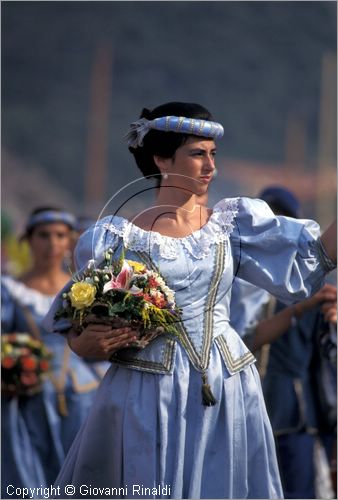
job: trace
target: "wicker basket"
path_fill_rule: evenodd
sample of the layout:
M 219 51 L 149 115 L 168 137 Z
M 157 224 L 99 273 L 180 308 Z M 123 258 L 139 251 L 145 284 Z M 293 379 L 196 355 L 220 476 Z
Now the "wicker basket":
M 129 327 L 134 329 L 137 339 L 128 345 L 128 349 L 130 348 L 143 349 L 153 340 L 158 336 L 164 333 L 165 329 L 161 326 L 150 329 L 144 329 L 142 321 L 130 320 L 116 316 L 111 317 L 107 315 L 108 308 L 106 305 L 97 303 L 92 307 L 92 311 L 95 311 L 85 317 L 82 322 L 80 327 L 80 320 L 73 320 L 72 323 L 74 330 L 79 333 L 87 326 L 90 324 L 102 324 L 109 325 L 113 328 L 122 328 Z
M 7 383 L 2 380 L 1 387 L 1 393 L 2 397 L 8 398 L 17 397 L 28 397 L 33 396 L 39 394 L 42 390 L 43 386 L 41 382 L 37 383 L 32 387 L 23 387 L 18 385 Z

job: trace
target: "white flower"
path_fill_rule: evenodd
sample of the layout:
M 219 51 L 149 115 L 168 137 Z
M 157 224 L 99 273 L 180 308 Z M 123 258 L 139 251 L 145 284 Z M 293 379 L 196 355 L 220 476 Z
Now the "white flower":
M 151 270 L 149 270 L 145 273 L 145 277 L 146 276 L 157 278 L 158 274 Z
M 158 276 L 156 277 L 157 281 L 161 287 L 162 288 L 166 287 L 165 282 L 162 278 L 163 277 Z
M 94 259 L 90 259 L 87 264 L 87 269 L 93 269 L 95 266 L 95 261 Z

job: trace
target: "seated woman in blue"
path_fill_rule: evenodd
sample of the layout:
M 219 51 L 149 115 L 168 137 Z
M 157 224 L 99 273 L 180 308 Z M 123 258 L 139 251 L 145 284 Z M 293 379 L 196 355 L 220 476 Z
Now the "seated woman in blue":
M 161 335 L 141 351 L 127 349 L 122 356 L 118 348 L 126 347 L 134 336 L 134 331 L 101 326 L 90 325 L 78 336 L 65 322 L 55 321 L 54 316 L 62 301 L 62 291 L 50 310 L 46 323 L 50 329 L 67 332 L 71 348 L 80 355 L 99 355 L 106 352 L 113 362 L 101 384 L 88 418 L 75 440 L 56 483 L 62 497 L 66 484 L 73 484 L 75 497 L 92 497 L 95 490 L 103 498 L 282 498 L 282 493 L 272 433 L 253 356 L 229 323 L 229 306 L 234 274 L 267 290 L 287 302 L 299 300 L 318 289 L 326 273 L 334 266 L 335 245 L 334 226 L 320 239 L 319 227 L 315 222 L 276 217 L 263 201 L 244 198 L 223 199 L 212 210 L 199 204 L 198 199 L 207 192 L 215 169 L 216 140 L 223 134 L 223 127 L 212 120 L 210 113 L 201 105 L 175 102 L 162 105 L 151 111 L 143 110 L 140 120 L 133 124 L 128 135 L 129 148 L 144 176 L 159 179 L 156 204 L 129 220 L 119 216 L 105 217 L 81 236 L 76 251 L 77 267 L 82 268 L 93 258 L 100 263 L 107 248 L 113 248 L 116 257 L 126 248 L 126 258 L 156 265 L 170 289 L 174 290 L 177 304 L 182 310 L 180 326 L 185 345 L 169 335 Z
M 14 395 L 2 394 L 2 412 L 1 425 L 2 457 L 1 464 L 2 498 L 10 498 L 19 497 L 17 488 L 43 488 L 52 484 L 58 474 L 67 452 L 79 428 L 86 417 L 101 377 L 95 369 L 96 364 L 87 363 L 70 350 L 64 337 L 56 334 L 48 334 L 41 325 L 42 320 L 48 311 L 58 290 L 68 282 L 71 276 L 63 270 L 63 262 L 70 245 L 75 219 L 73 215 L 53 208 L 46 207 L 34 211 L 28 220 L 25 234 L 31 250 L 33 261 L 33 267 L 17 280 L 9 276 L 1 276 L 2 298 L 2 333 L 27 332 L 43 342 L 52 354 L 51 371 L 42 388 L 42 392 L 32 395 Z M 34 497 L 39 495 L 29 493 Z

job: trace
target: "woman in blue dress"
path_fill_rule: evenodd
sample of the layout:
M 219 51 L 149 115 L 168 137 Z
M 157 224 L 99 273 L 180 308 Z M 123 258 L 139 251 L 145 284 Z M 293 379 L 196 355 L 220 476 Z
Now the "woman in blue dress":
M 180 327 L 185 346 L 168 335 L 161 335 L 142 350 L 124 349 L 133 338 L 133 330 L 90 325 L 78 336 L 64 320 L 54 321 L 54 313 L 61 305 L 63 289 L 45 320 L 48 328 L 67 333 L 71 348 L 80 355 L 107 353 L 113 362 L 98 390 L 96 401 L 74 442 L 55 485 L 58 489 L 56 497 L 96 498 L 281 498 L 282 494 L 273 438 L 265 407 L 254 357 L 228 322 L 232 280 L 235 275 L 266 289 L 286 302 L 297 301 L 318 289 L 326 273 L 334 267 L 335 241 L 333 226 L 321 239 L 318 225 L 312 221 L 300 221 L 275 216 L 263 201 L 244 198 L 223 199 L 212 210 L 198 204 L 198 199 L 206 193 L 215 169 L 216 140 L 224 131 L 206 109 L 196 104 L 168 103 L 151 111 L 143 110 L 140 120 L 133 124 L 127 137 L 129 148 L 144 176 L 160 179 L 156 204 L 130 220 L 119 216 L 105 217 L 81 236 L 76 251 L 76 259 L 79 270 L 91 259 L 101 263 L 106 248 L 113 248 L 116 258 L 125 247 L 126 258 L 157 266 L 167 284 L 175 293 L 176 301 L 182 312 Z
M 2 401 L 2 459 L 1 463 L 2 493 L 1 498 L 19 498 L 23 488 L 43 488 L 49 486 L 54 482 L 70 446 L 93 401 L 94 394 L 102 376 L 95 370 L 96 366 L 82 360 L 70 350 L 65 338 L 56 334 L 47 334 L 41 324 L 53 301 L 58 290 L 69 280 L 70 276 L 63 269 L 63 262 L 70 245 L 75 219 L 71 214 L 54 209 L 44 208 L 33 212 L 27 223 L 25 236 L 29 243 L 32 252 L 33 268 L 17 280 L 9 276 L 2 276 L 2 333 L 26 332 L 43 341 L 53 356 L 51 362 L 51 372 L 43 385 L 42 392 L 33 395 L 10 396 L 3 394 Z M 33 498 L 40 496 L 34 491 L 27 495 Z

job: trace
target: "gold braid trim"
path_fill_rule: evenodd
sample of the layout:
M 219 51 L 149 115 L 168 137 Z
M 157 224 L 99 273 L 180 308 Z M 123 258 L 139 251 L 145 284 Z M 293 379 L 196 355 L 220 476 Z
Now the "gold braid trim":
M 245 367 L 255 362 L 256 360 L 252 353 L 249 351 L 241 356 L 241 357 L 235 360 L 232 355 L 225 339 L 222 334 L 215 338 L 215 341 L 219 347 L 223 358 L 225 363 L 228 370 L 231 375 L 241 370 Z
M 162 362 L 158 362 L 136 358 L 135 358 L 133 353 L 130 357 L 127 352 L 121 355 L 121 351 L 118 351 L 111 356 L 111 361 L 117 364 L 124 365 L 138 370 L 145 371 L 152 373 L 166 374 L 171 371 L 173 360 L 176 344 L 175 340 L 168 338 L 166 340 L 165 349 L 162 360 Z
M 177 327 L 181 334 L 184 342 L 184 347 L 191 362 L 197 371 L 204 372 L 208 366 L 210 358 L 210 350 L 212 342 L 213 328 L 213 314 L 220 280 L 224 270 L 225 241 L 222 241 L 216 246 L 213 275 L 211 281 L 210 290 L 204 310 L 205 314 L 202 350 L 201 356 L 197 351 L 186 330 L 183 322 L 177 323 Z M 135 252 L 143 262 L 145 262 L 147 266 L 157 271 L 158 270 L 149 255 L 143 252 Z
M 204 322 L 204 330 L 201 363 L 203 370 L 208 368 L 210 357 L 210 352 L 212 341 L 214 322 L 214 309 L 218 290 L 220 282 L 224 269 L 225 243 L 224 241 L 217 245 L 217 250 L 215 255 L 214 272 L 209 293 L 205 307 Z
M 62 367 L 60 375 L 58 378 L 52 373 L 49 374 L 49 378 L 54 386 L 57 393 L 58 407 L 59 414 L 64 417 L 68 417 L 68 411 L 65 394 L 65 390 L 66 378 L 69 366 L 70 354 L 71 352 L 69 347 L 66 343 L 64 350 Z
M 76 374 L 75 370 L 71 369 L 69 371 L 73 384 L 73 387 L 75 391 L 75 392 L 80 393 L 88 392 L 97 388 L 100 382 L 98 380 L 94 380 L 85 384 L 80 385 L 76 376 Z

